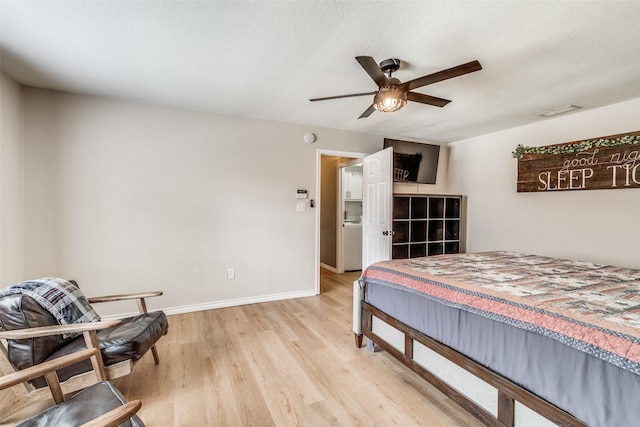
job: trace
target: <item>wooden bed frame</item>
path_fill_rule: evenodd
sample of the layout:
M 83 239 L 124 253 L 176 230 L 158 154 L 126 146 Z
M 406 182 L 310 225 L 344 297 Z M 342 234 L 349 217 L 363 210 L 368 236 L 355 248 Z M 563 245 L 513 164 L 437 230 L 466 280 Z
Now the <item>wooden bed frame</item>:
M 571 426 L 588 427 L 584 423 L 557 407 L 508 380 L 504 377 L 468 358 L 464 355 L 414 329 L 362 300 L 361 310 L 362 334 L 355 334 L 356 347 L 361 347 L 364 335 L 435 387 L 448 397 L 456 402 L 471 414 L 488 426 L 494 426 L 515 427 L 515 401 L 519 402 L 549 420 L 561 426 Z M 414 360 L 414 342 L 417 342 L 457 365 L 498 390 L 497 417 L 429 371 Z M 400 351 L 395 347 L 373 332 L 373 316 L 404 334 L 404 352 Z

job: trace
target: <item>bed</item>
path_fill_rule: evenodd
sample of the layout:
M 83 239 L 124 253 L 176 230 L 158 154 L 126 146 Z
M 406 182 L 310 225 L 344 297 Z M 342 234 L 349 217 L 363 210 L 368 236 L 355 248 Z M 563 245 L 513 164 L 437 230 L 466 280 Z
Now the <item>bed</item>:
M 536 425 L 597 426 L 636 426 L 640 417 L 640 406 L 637 400 L 640 395 L 640 270 L 601 265 L 511 252 L 485 252 L 385 261 L 371 265 L 354 284 L 354 307 L 353 326 L 357 347 L 361 346 L 363 334 L 368 338 L 368 347 L 376 345 L 387 351 L 453 399 L 487 425 L 524 426 Z

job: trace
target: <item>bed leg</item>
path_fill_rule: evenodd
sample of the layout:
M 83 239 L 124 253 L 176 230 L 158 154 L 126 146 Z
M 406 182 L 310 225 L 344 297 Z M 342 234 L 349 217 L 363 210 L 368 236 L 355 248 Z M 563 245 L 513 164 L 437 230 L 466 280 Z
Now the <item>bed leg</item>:
M 500 390 L 498 393 L 498 421 L 502 423 L 503 426 L 508 427 L 513 427 L 514 425 L 515 417 L 514 412 L 515 408 L 514 407 L 515 403 L 514 399 L 510 397 Z
M 363 339 L 363 335 L 361 334 L 354 334 L 356 347 L 359 348 L 361 348 Z

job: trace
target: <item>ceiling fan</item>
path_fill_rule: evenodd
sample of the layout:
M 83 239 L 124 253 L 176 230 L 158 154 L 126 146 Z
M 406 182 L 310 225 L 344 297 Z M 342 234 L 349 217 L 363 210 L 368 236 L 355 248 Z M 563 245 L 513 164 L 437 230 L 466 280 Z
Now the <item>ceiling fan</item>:
M 372 92 L 350 94 L 310 99 L 311 102 L 326 100 L 371 95 L 375 95 L 372 105 L 360 115 L 359 119 L 368 117 L 376 110 L 383 112 L 391 112 L 396 111 L 403 107 L 408 100 L 439 107 L 443 107 L 452 101 L 419 93 L 411 92 L 411 90 L 434 83 L 481 70 L 482 66 L 477 60 L 431 74 L 402 83 L 396 78 L 392 78 L 392 73 L 398 70 L 400 66 L 400 60 L 394 58 L 385 60 L 378 65 L 371 56 L 359 56 L 355 58 L 377 85 L 379 90 Z

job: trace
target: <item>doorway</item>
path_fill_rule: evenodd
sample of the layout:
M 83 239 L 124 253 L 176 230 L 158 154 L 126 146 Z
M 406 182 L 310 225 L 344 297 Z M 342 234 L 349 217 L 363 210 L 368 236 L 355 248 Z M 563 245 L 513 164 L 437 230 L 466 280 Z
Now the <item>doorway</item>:
M 340 275 L 345 272 L 362 270 L 362 208 L 363 204 L 362 195 L 362 180 L 363 168 L 361 159 L 356 159 L 343 164 L 339 164 L 338 171 L 339 189 L 338 194 L 339 216 L 337 235 L 337 271 Z
M 369 153 L 348 152 L 319 149 L 317 153 L 317 163 L 316 192 L 317 196 L 316 225 L 316 294 L 322 293 L 320 269 L 324 269 L 334 273 L 338 273 L 338 257 L 337 250 L 338 228 L 343 226 L 341 213 L 343 208 L 339 204 L 339 190 L 338 169 L 339 165 L 366 157 Z

